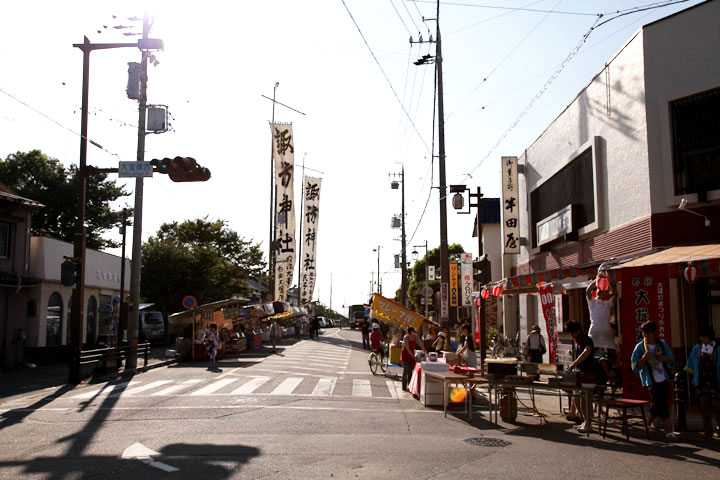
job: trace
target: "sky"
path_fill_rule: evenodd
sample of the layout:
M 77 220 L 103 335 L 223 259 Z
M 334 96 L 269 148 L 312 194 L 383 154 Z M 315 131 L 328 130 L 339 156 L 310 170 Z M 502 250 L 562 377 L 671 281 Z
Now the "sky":
M 315 298 L 343 313 L 348 305 L 366 302 L 379 265 L 384 294 L 392 297 L 400 282 L 400 270 L 394 268 L 394 255 L 401 251 L 400 230 L 391 228 L 391 217 L 401 213 L 401 191 L 390 189 L 391 175 L 405 170 L 407 257 L 427 241 L 431 249 L 439 246 L 439 208 L 437 134 L 433 137 L 434 65 L 413 65 L 418 58 L 435 52 L 437 10 L 434 1 L 375 0 L 151 1 L 29 1 L 0 3 L 0 156 L 37 149 L 69 166 L 79 162 L 82 53 L 72 46 L 87 37 L 94 43 L 133 43 L 143 24 L 127 18 L 142 17 L 145 10 L 155 19 L 150 37 L 164 40 L 165 50 L 155 54 L 159 64 L 149 67 L 148 103 L 168 106 L 172 131 L 146 137 L 145 159 L 190 155 L 213 173 L 206 183 L 174 183 L 159 173 L 144 182 L 143 241 L 155 234 L 163 223 L 200 218 L 221 219 L 246 239 L 261 243 L 267 256 L 270 208 L 271 100 L 276 82 L 276 100 L 292 108 L 276 106 L 275 121 L 292 122 L 295 138 L 296 192 L 300 192 L 301 164 L 305 163 L 307 175 L 322 177 Z M 459 0 L 441 2 L 439 19 L 442 43 L 447 185 L 464 184 L 473 189 L 480 186 L 486 198 L 500 195 L 500 156 L 520 155 L 642 26 L 702 1 L 598 0 Z M 91 53 L 88 137 L 103 148 L 89 146 L 88 164 L 103 168 L 117 167 L 118 161 L 136 161 L 138 104 L 126 97 L 127 63 L 141 60 L 137 48 L 122 48 Z M 477 256 L 477 240 L 472 238 L 474 215 L 458 215 L 448 203 L 448 240 Z M 121 180 L 130 194 L 116 202 L 116 208 L 134 205 L 134 181 Z M 106 236 L 120 240 L 116 230 Z

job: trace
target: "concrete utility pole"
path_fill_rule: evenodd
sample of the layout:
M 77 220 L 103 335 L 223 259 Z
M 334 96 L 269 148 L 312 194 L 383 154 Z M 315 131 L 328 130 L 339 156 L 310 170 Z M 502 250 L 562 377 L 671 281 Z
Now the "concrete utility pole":
M 143 203 L 143 177 L 138 177 L 136 181 L 134 211 L 132 256 L 131 269 L 129 311 L 127 324 L 128 328 L 128 341 L 131 346 L 138 344 L 139 303 L 140 295 L 142 257 L 142 225 Z M 137 154 L 137 162 L 143 162 L 145 153 L 147 86 L 147 74 L 148 52 L 143 49 L 141 59 L 140 89 L 139 108 Z M 137 368 L 137 350 L 130 349 L 126 361 L 126 369 Z M 150 24 L 147 9 L 144 14 L 142 39 L 146 40 L 149 34 Z
M 401 267 L 401 291 L 400 302 L 403 306 L 408 307 L 407 291 L 408 287 L 407 282 L 407 266 L 406 243 L 405 214 L 405 193 L 404 170 L 404 166 L 403 164 L 400 176 L 401 190 L 401 262 L 402 260 Z M 392 180 L 391 185 L 391 189 L 398 189 L 397 180 Z M 397 178 L 398 174 L 390 174 L 391 178 Z

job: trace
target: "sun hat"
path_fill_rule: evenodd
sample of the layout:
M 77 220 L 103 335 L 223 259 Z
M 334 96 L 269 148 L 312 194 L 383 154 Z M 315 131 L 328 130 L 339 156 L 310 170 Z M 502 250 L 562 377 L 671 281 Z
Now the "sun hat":
M 376 329 L 380 328 L 380 325 L 376 322 L 372 324 L 372 329 Z
M 446 336 L 445 332 L 441 331 L 438 333 L 438 337 L 439 336 L 445 337 Z
M 541 330 L 539 326 L 537 325 L 533 325 L 531 328 L 531 332 L 540 332 Z

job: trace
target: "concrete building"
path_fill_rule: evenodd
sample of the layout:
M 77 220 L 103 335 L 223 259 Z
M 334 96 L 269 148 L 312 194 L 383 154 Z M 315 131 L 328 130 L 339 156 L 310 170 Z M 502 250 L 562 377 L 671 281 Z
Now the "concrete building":
M 559 359 L 565 362 L 570 338 L 562 332 L 562 323 L 577 319 L 587 331 L 589 320 L 585 289 L 603 262 L 609 262 L 613 279 L 620 284 L 621 301 L 613 315 L 630 330 L 622 342 L 634 345 L 634 321 L 626 307 L 630 285 L 622 273 L 629 268 L 668 265 L 668 319 L 669 343 L 682 354 L 687 344 L 693 345 L 698 324 L 712 324 L 720 331 L 720 283 L 717 265 L 720 250 L 712 247 L 720 241 L 720 62 L 716 61 L 720 45 L 720 0 L 710 0 L 642 27 L 524 152 L 518 157 L 521 242 L 520 255 L 504 255 L 504 330 L 511 335 L 519 331 L 523 338 L 532 324 L 545 325 L 536 285 L 540 281 L 553 283 L 559 332 Z M 689 260 L 699 263 L 703 278 L 691 286 L 679 274 Z M 702 250 L 667 250 L 664 260 L 649 255 L 678 245 L 705 245 Z M 684 198 L 694 215 L 678 208 Z M 698 323 L 682 321 L 694 313 L 699 317 Z

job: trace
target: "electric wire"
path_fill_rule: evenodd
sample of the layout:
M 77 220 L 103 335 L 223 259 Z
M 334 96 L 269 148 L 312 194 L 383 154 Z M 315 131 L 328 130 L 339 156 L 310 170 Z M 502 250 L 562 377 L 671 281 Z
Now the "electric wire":
M 420 17 L 423 21 L 424 24 L 424 16 L 420 10 L 415 0 L 412 0 L 415 7 Z M 429 27 L 425 24 L 427 30 L 430 35 L 432 33 Z
M 537 0 L 518 8 L 504 12 L 494 16 L 475 23 L 444 34 L 445 37 L 452 35 L 473 27 L 489 22 L 496 19 L 513 13 L 527 7 L 540 3 L 544 2 L 546 0 Z
M 409 29 L 404 20 L 395 6 L 393 2 L 393 0 L 389 0 L 390 3 L 397 15 L 403 25 L 410 36 L 412 36 L 412 32 Z
M 430 149 L 429 148 L 423 137 L 411 119 L 409 114 L 400 100 L 393 86 L 366 39 L 357 22 L 353 16 L 344 0 L 341 1 L 366 46 L 371 54 L 392 92 L 414 129 L 426 149 Z
M 413 17 L 409 10 L 408 9 L 405 1 L 403 1 L 402 4 L 411 20 L 417 31 L 420 32 L 420 29 L 413 18 Z
M 454 2 L 440 1 L 440 5 L 447 5 L 491 9 L 521 11 L 525 11 L 539 13 L 549 13 L 579 16 L 597 16 L 597 14 L 584 12 L 562 11 L 551 11 L 540 9 L 533 9 L 521 7 L 506 7 L 494 5 L 483 5 Z M 435 4 L 436 2 L 432 0 L 413 0 L 422 3 L 431 3 Z
M 88 141 L 92 145 L 104 151 L 110 155 L 116 157 L 122 161 L 121 157 L 116 153 L 110 151 L 98 143 L 86 137 L 72 129 L 63 125 L 59 122 L 37 109 L 23 101 L 1 88 L 0 87 L 0 92 L 26 107 L 50 121 L 63 129 L 68 131 L 73 134 Z

